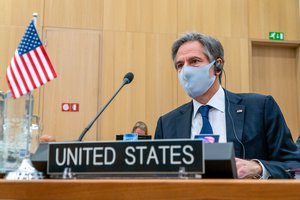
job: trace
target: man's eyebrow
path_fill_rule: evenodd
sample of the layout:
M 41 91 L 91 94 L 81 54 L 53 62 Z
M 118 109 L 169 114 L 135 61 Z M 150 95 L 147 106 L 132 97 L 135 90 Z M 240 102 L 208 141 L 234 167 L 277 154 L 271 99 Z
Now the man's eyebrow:
M 181 59 L 180 61 L 175 61 L 175 64 L 182 63 Z
M 195 56 L 191 56 L 193 57 L 188 58 L 188 60 L 195 59 L 203 59 L 201 57 Z

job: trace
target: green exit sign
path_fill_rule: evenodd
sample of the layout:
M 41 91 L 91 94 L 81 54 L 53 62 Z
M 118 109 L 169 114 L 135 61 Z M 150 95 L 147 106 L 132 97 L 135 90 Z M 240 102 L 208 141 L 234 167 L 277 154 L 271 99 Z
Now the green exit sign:
M 269 32 L 269 39 L 272 40 L 284 40 L 284 33 L 282 32 Z

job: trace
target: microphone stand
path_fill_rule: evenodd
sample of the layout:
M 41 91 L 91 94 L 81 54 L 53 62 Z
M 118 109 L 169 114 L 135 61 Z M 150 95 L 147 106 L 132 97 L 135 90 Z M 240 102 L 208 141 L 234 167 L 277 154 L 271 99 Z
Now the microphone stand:
M 106 104 L 97 114 L 95 118 L 90 123 L 82 132 L 79 138 L 78 137 L 78 141 L 82 141 L 83 138 L 87 132 L 92 126 L 94 123 L 102 113 L 115 97 L 124 86 L 124 85 L 128 84 L 128 80 L 126 79 L 124 79 L 122 84 L 117 91 Z

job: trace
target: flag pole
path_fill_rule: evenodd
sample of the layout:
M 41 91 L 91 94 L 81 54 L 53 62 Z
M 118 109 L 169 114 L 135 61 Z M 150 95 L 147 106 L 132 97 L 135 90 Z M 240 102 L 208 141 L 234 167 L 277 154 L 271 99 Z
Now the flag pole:
M 28 118 L 30 119 L 29 126 L 30 127 L 32 122 L 32 118 L 31 118 L 33 114 L 34 111 L 33 110 L 34 102 L 33 93 L 31 90 L 29 93 L 30 102 L 31 102 L 29 105 L 29 111 L 30 111 L 32 112 L 30 117 Z M 32 18 L 35 28 L 36 26 L 38 16 L 38 14 L 39 13 L 35 12 L 33 13 L 32 14 Z M 28 151 L 29 153 L 29 148 Z
M 38 16 L 38 13 L 34 12 L 32 15 L 33 18 L 32 18 L 34 22 L 35 27 L 36 25 L 37 20 Z
M 29 110 L 32 111 L 31 115 L 33 115 L 33 104 L 34 104 L 33 100 L 34 102 L 33 95 L 32 91 L 30 91 L 29 94 L 30 99 L 33 99 L 29 102 L 33 102 L 29 104 L 29 107 L 30 105 Z M 38 13 L 37 12 L 33 12 L 32 14 L 32 18 L 35 28 L 36 26 L 38 15 Z M 29 125 L 31 125 L 31 118 L 30 116 L 30 121 Z
M 29 91 L 27 95 L 28 95 L 29 99 L 29 113 L 28 120 L 29 118 L 28 123 L 29 131 L 30 133 L 30 130 L 32 122 L 32 117 L 34 110 L 33 112 L 34 102 L 33 92 L 31 91 Z M 38 16 L 38 14 L 39 13 L 36 12 L 32 13 L 32 17 L 33 23 L 36 29 L 36 24 Z M 30 139 L 31 139 L 33 138 L 29 137 L 27 139 L 27 155 L 29 160 L 30 156 L 30 151 L 29 144 L 31 143 Z
M 29 118 L 29 124 L 28 122 L 29 130 L 30 130 L 32 122 L 32 118 L 34 110 L 33 111 L 34 103 L 34 99 L 33 92 L 31 91 L 28 93 L 29 97 L 29 112 L 32 112 L 28 114 L 30 115 Z M 38 15 L 38 13 L 34 12 L 33 14 L 32 12 L 32 18 L 35 28 L 36 26 Z M 27 146 L 27 151 L 29 157 L 30 154 L 30 150 L 29 145 L 28 145 Z M 28 141 L 28 144 L 30 143 L 33 141 Z M 27 138 L 29 140 L 30 138 L 31 137 Z

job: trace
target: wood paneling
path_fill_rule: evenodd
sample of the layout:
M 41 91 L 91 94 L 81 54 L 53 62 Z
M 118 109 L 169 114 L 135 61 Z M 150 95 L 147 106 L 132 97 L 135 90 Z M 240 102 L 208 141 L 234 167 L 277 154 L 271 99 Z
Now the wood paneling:
M 135 77 L 139 77 L 138 71 L 142 71 L 137 68 L 144 68 L 146 62 L 145 49 L 145 34 L 133 34 L 121 32 L 104 32 L 103 37 L 103 49 L 108 49 L 108 51 L 103 52 L 102 65 L 107 67 L 102 72 L 102 81 L 104 84 L 100 86 L 102 90 L 100 99 L 102 107 L 109 99 L 121 84 L 126 73 L 130 71 L 134 73 Z M 126 86 L 123 89 L 101 117 L 101 125 L 100 138 L 103 139 L 114 138 L 116 133 L 122 133 L 131 131 L 131 129 L 134 123 L 133 118 L 137 110 L 140 110 L 140 117 L 144 118 L 145 108 L 142 104 L 144 99 L 143 92 L 135 92 L 144 82 L 138 82 L 135 78 L 131 84 Z M 136 105 L 133 105 L 133 100 L 135 97 L 139 100 Z
M 249 90 L 249 43 L 247 38 L 225 38 L 219 37 L 224 49 L 225 61 L 224 68 L 226 75 L 226 77 L 223 73 L 222 80 L 222 86 L 234 92 L 248 92 Z
M 147 123 L 149 126 L 150 132 L 154 137 L 154 134 L 158 118 L 163 114 L 169 112 L 173 109 L 177 107 L 178 103 L 177 92 L 176 84 L 177 86 L 177 73 L 173 65 L 170 54 L 171 50 L 170 49 L 171 45 L 175 39 L 177 35 L 167 35 L 163 34 L 157 35 L 158 34 L 152 35 L 148 34 L 146 38 L 146 69 L 144 73 L 145 78 L 146 90 L 144 91 L 146 97 L 144 106 L 146 107 L 146 111 L 145 115 Z
M 268 39 L 268 33 L 274 31 L 280 32 L 284 32 L 285 36 L 285 40 L 300 40 L 300 14 L 299 8 L 300 10 L 299 0 L 284 0 L 286 1 L 278 0 L 248 0 L 249 26 L 249 37 L 252 38 Z
M 205 0 L 207 1 L 199 0 L 178 0 L 178 32 L 180 33 L 190 31 L 196 31 L 208 34 L 219 35 L 225 37 L 245 37 L 248 35 L 247 16 L 247 0 Z
M 153 135 L 156 124 L 159 115 L 169 110 L 176 105 L 176 91 L 171 89 L 177 78 L 173 76 L 175 72 L 171 64 L 171 59 L 167 60 L 164 58 L 169 56 L 169 48 L 176 35 L 145 34 L 135 33 L 104 31 L 103 38 L 103 49 L 108 50 L 103 53 L 102 65 L 107 67 L 103 69 L 101 78 L 102 80 L 100 96 L 102 108 L 122 82 L 124 75 L 130 71 L 134 73 L 135 77 L 132 83 L 124 88 L 101 117 L 100 139 L 114 139 L 116 133 L 123 133 L 130 132 L 135 122 L 141 120 L 146 122 L 149 126 L 149 132 Z
M 39 14 L 40 18 L 43 16 L 43 5 L 44 1 L 36 0 L 21 0 L 23 1 L 15 0 L 1 0 L 0 3 L 1 12 L 0 13 L 0 25 L 19 26 L 24 26 L 26 27 L 28 25 L 33 13 L 35 12 Z M 38 20 L 37 25 L 38 26 L 42 25 L 42 20 Z
M 77 1 L 71 0 L 45 0 L 45 11 L 44 26 L 49 27 L 60 27 L 71 28 L 94 29 L 98 29 L 96 30 L 102 29 L 103 11 L 103 0 L 75 0 Z
M 252 91 L 255 92 L 271 95 L 275 98 L 281 109 L 288 125 L 293 135 L 294 140 L 299 135 L 300 129 L 298 122 L 299 122 L 299 112 L 298 114 L 299 107 L 298 100 L 299 96 L 298 95 L 300 88 L 298 88 L 297 78 L 297 74 L 296 55 L 297 50 L 295 47 L 275 46 L 271 46 L 253 45 L 252 50 L 252 76 L 251 80 L 252 86 Z
M 123 1 L 117 0 L 104 0 L 104 17 L 103 28 L 104 30 L 115 31 L 143 32 L 160 33 L 176 33 L 177 29 L 177 2 L 173 0 L 153 0 L 149 1 L 141 0 L 127 0 Z
M 98 86 L 99 88 L 98 76 L 100 68 L 99 62 L 100 48 L 100 33 L 97 31 L 90 31 L 70 29 L 46 29 L 45 32 L 46 49 L 58 74 L 58 78 L 43 86 L 43 99 L 41 112 L 42 110 L 43 133 L 55 136 L 59 140 L 73 140 L 77 139 L 81 132 L 94 117 L 98 108 Z M 79 103 L 79 112 L 62 112 L 62 103 Z M 86 140 L 96 140 L 96 124 L 85 137 Z

